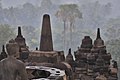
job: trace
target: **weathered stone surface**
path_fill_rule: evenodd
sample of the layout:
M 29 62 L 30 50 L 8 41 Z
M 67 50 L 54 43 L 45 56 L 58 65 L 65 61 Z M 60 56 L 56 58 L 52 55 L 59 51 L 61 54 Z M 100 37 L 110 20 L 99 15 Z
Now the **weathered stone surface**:
M 100 33 L 100 29 L 98 28 L 97 32 L 97 36 L 95 41 L 94 42 L 94 46 L 95 48 L 99 47 L 103 47 L 104 46 L 104 42 L 101 38 Z
M 4 45 L 2 47 L 2 51 L 0 55 L 0 60 L 5 59 L 3 58 L 7 58 L 7 53 L 6 53 Z
M 19 59 L 23 60 L 23 61 L 28 58 L 29 54 L 29 52 L 28 48 L 26 44 L 25 38 L 23 36 L 21 31 L 21 27 L 19 25 L 18 30 L 18 34 L 16 38 L 15 39 L 15 40 L 18 44 L 20 49 L 19 54 L 20 52 L 19 57 Z
M 88 76 L 83 78 L 85 79 L 83 80 L 88 80 L 87 77 L 89 76 L 91 78 L 96 80 L 100 79 L 98 80 L 108 80 L 106 79 L 110 76 L 117 79 L 117 77 L 113 76 L 117 74 L 112 75 L 108 75 L 110 74 L 109 69 L 111 70 L 111 74 L 112 72 L 112 71 L 116 73 L 117 73 L 117 67 L 116 67 L 117 63 L 115 61 L 115 65 L 113 67 L 115 66 L 116 68 L 114 68 L 114 70 L 109 68 L 110 65 L 111 55 L 110 53 L 107 53 L 106 46 L 104 45 L 104 41 L 102 39 L 100 35 L 100 29 L 98 28 L 97 32 L 97 36 L 95 41 L 94 42 L 93 47 L 92 44 L 92 38 L 91 40 L 89 36 L 85 36 L 83 40 L 82 41 L 81 47 L 77 49 L 79 50 L 75 51 L 74 56 L 75 54 L 75 61 L 77 66 L 75 68 L 75 75 L 78 75 L 85 74 L 85 76 Z M 96 76 L 97 73 L 101 74 L 99 75 L 101 76 Z M 107 77 L 104 77 L 104 79 L 102 75 L 104 75 Z M 78 79 L 77 76 L 76 79 Z M 101 79 L 102 77 L 103 79 Z M 94 77 L 95 76 L 97 77 Z
M 81 48 L 90 48 L 91 49 L 93 45 L 92 44 L 92 38 L 91 40 L 90 36 L 85 36 L 83 40 L 82 41 Z
M 18 28 L 18 34 L 16 38 L 15 37 L 15 41 L 19 44 L 20 47 L 25 47 L 26 46 L 25 39 L 22 34 L 20 25 Z
M 28 80 L 27 77 L 27 73 L 26 72 L 24 63 L 23 63 L 20 61 L 16 59 L 19 51 L 19 45 L 13 40 L 9 41 L 9 42 L 6 46 L 7 51 L 9 56 L 1 61 L 0 62 L 0 80 Z
M 51 29 L 50 16 L 47 14 L 46 13 L 43 17 L 42 29 L 41 34 L 40 47 L 40 49 L 38 50 L 43 51 L 53 51 L 53 47 L 52 34 Z

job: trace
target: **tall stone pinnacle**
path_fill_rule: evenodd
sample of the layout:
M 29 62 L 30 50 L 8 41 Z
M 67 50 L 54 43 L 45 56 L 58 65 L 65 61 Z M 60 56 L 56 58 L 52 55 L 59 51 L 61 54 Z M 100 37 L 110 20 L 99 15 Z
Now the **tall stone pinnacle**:
M 71 53 L 71 47 L 68 52 L 68 55 L 66 57 L 66 62 L 70 63 L 72 66 L 71 62 L 73 62 L 74 61 L 73 56 Z
M 94 47 L 103 47 L 104 46 L 104 42 L 101 38 L 100 33 L 100 28 L 98 28 L 97 31 L 97 36 L 95 41 L 94 42 Z
M 71 49 L 70 47 L 68 54 L 71 55 Z
M 20 47 L 26 47 L 25 39 L 22 34 L 20 25 L 18 28 L 18 33 L 16 39 L 15 37 L 15 41 L 19 44 Z
M 5 52 L 5 48 L 3 44 L 2 48 L 2 52 Z
M 6 55 L 4 44 L 2 47 L 2 51 L 0 55 L 0 60 L 1 60 L 7 57 L 7 53 Z
M 53 47 L 52 34 L 51 29 L 50 16 L 47 14 L 46 13 L 43 17 L 42 29 L 41 34 L 40 47 L 40 49 L 38 50 L 43 51 L 53 51 Z
M 101 39 L 100 32 L 100 28 L 98 28 L 97 33 L 97 38 L 95 39 Z
M 19 25 L 18 29 L 18 33 L 17 37 L 22 37 L 21 28 Z

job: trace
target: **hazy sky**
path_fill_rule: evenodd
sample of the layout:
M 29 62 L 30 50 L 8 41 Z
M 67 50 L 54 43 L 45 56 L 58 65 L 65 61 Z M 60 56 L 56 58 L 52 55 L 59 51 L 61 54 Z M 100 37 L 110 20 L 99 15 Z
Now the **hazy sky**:
M 38 4 L 36 5 L 41 4 L 39 3 L 43 0 L 2 0 L 2 4 L 4 8 L 5 7 L 16 6 L 21 5 L 27 2 L 33 3 L 34 4 Z M 113 4 L 119 4 L 120 0 L 51 0 L 52 2 L 57 4 L 68 3 L 79 3 L 77 2 L 86 3 L 92 1 L 98 1 L 102 3 L 112 2 Z M 120 5 L 118 5 L 118 6 L 119 6 Z
M 51 0 L 54 4 L 58 4 L 69 3 L 79 3 L 83 4 L 84 2 L 84 4 L 90 2 L 98 1 L 103 4 L 105 4 L 109 2 L 112 3 L 112 12 L 111 16 L 117 16 L 115 17 L 120 16 L 120 0 Z M 19 6 L 27 2 L 29 2 L 35 5 L 40 5 L 42 0 L 2 0 L 2 5 L 4 8 L 14 6 Z

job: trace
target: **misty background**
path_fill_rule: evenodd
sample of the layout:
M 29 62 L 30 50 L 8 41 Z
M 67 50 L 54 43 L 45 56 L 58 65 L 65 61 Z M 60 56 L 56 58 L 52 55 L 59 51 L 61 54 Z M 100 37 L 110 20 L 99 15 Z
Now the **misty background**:
M 108 53 L 109 51 L 112 55 L 113 59 L 119 61 L 120 57 L 120 7 L 120 0 L 65 0 L 16 0 L 1 0 L 0 3 L 0 47 L 12 38 L 15 38 L 17 34 L 17 27 L 20 26 L 22 27 L 22 32 L 24 37 L 25 37 L 27 45 L 28 45 L 30 50 L 35 50 L 36 47 L 39 47 L 40 37 L 41 28 L 42 24 L 42 18 L 45 13 L 49 14 L 51 18 L 52 33 L 53 35 L 54 50 L 60 50 L 58 51 L 64 50 L 66 55 L 68 53 L 68 49 L 72 47 L 72 52 L 76 51 L 78 46 L 82 45 L 81 44 L 82 39 L 86 36 L 90 36 L 94 42 L 96 35 L 97 28 L 101 28 L 101 36 L 103 40 L 104 40 L 107 47 Z

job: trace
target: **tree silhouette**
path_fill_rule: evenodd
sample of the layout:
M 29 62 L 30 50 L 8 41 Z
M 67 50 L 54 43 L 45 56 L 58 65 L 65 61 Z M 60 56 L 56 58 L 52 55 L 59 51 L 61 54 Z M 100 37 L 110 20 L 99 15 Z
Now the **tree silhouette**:
M 14 29 L 9 26 L 10 25 L 5 24 L 1 24 L 0 27 L 0 48 L 1 48 L 3 44 L 4 44 L 9 40 L 15 36 L 14 33 Z M 0 50 L 0 51 L 1 51 L 2 50 Z
M 66 35 L 67 31 L 66 33 L 67 29 L 69 29 L 70 37 L 69 44 L 70 42 L 69 46 L 70 45 L 69 47 L 71 47 L 72 43 L 71 45 L 72 41 L 72 37 L 73 39 L 72 34 L 73 30 L 75 27 L 75 20 L 78 18 L 82 18 L 82 13 L 80 12 L 78 7 L 77 4 L 63 4 L 65 5 L 61 5 L 60 4 L 59 9 L 56 13 L 56 15 L 55 13 L 56 17 L 63 21 L 64 27 L 64 32 L 63 30 L 64 38 L 64 46 L 66 49 L 66 41 L 67 33 Z

